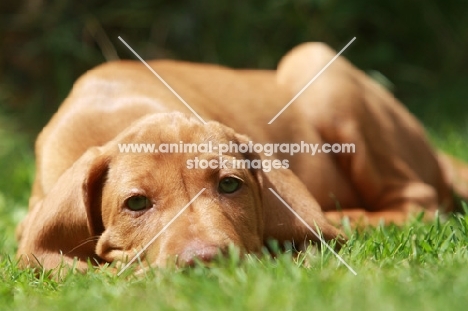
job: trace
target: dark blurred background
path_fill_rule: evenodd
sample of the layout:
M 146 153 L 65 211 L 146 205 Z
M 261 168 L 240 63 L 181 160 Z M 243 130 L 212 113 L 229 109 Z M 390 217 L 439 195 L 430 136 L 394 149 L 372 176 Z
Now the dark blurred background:
M 358 38 L 344 54 L 357 66 L 382 82 L 429 126 L 436 129 L 441 119 L 450 120 L 449 125 L 466 128 L 468 88 L 468 0 L 383 0 L 379 1 L 295 0 L 223 1 L 209 0 L 194 1 L 144 0 L 131 1 L 123 0 L 107 1 L 95 0 L 65 1 L 27 0 L 11 1 L 5 0 L 0 3 L 0 113 L 15 122 L 16 128 L 34 137 L 50 117 L 69 91 L 74 80 L 85 71 L 98 64 L 116 58 L 135 58 L 116 37 L 121 36 L 145 59 L 168 58 L 215 63 L 233 67 L 274 68 L 281 56 L 297 44 L 307 41 L 323 41 L 339 51 L 353 36 Z

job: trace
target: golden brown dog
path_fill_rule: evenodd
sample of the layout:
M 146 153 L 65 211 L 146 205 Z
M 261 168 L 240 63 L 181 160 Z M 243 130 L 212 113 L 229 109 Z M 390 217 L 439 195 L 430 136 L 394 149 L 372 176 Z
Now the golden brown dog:
M 218 66 L 169 61 L 154 61 L 149 63 L 208 124 L 203 124 L 141 62 L 123 61 L 108 63 L 91 70 L 78 80 L 69 96 L 40 135 L 36 145 L 37 169 L 28 216 L 18 228 L 19 246 L 18 254 L 23 265 L 57 267 L 60 263 L 71 264 L 75 258 L 80 269 L 86 269 L 88 260 L 102 263 L 129 260 L 162 230 L 160 236 L 142 253 L 141 260 L 155 266 L 164 266 L 170 259 L 179 264 L 191 264 L 195 258 L 208 261 L 232 244 L 247 252 L 258 252 L 267 239 L 298 242 L 317 239 L 268 188 L 271 188 L 311 226 L 320 230 L 326 240 L 338 238 L 341 232 L 326 220 L 338 221 L 343 216 L 373 224 L 382 220 L 399 223 L 405 221 L 411 212 L 426 211 L 430 214 L 439 208 L 450 211 L 454 206 L 452 179 L 468 180 L 468 171 L 462 163 L 456 171 L 451 159 L 444 156 L 443 165 L 428 143 L 421 125 L 386 91 L 342 58 L 338 59 L 288 108 L 271 125 L 267 124 L 284 106 L 336 53 L 323 44 L 311 43 L 299 46 L 284 57 L 276 71 L 234 70 Z M 246 144 L 251 140 L 257 143 L 355 143 L 355 154 L 318 153 L 314 156 L 305 153 L 276 156 L 287 161 L 289 167 L 270 170 L 227 167 L 190 170 L 187 164 L 191 159 L 220 160 L 217 152 L 158 153 L 152 152 L 121 152 L 118 144 L 223 143 Z M 241 159 L 265 161 L 272 158 L 260 153 L 233 151 L 222 155 L 223 160 Z M 205 189 L 167 229 L 161 230 L 203 189 Z M 460 194 L 468 197 L 466 183 L 457 184 Z

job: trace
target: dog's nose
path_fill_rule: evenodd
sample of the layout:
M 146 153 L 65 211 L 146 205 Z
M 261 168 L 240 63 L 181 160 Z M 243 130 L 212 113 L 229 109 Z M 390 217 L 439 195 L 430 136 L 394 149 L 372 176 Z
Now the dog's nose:
M 178 266 L 193 266 L 196 261 L 207 263 L 213 260 L 219 253 L 219 247 L 213 245 L 209 245 L 202 242 L 192 242 L 188 245 L 187 245 L 180 255 L 178 256 L 177 261 Z

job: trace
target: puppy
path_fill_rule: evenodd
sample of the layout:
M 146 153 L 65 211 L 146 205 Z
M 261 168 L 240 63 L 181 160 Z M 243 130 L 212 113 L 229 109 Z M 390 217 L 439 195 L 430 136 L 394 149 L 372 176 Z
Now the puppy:
M 17 230 L 19 242 L 18 256 L 22 266 L 40 266 L 49 270 L 65 263 L 86 271 L 89 261 L 98 264 L 130 261 L 140 250 L 139 260 L 150 266 L 164 266 L 169 263 L 191 265 L 196 258 L 208 262 L 234 244 L 244 253 L 257 253 L 268 239 L 298 243 L 319 238 L 287 208 L 292 209 L 327 241 L 334 239 L 343 240 L 343 234 L 328 221 L 337 222 L 345 215 L 353 221 L 374 224 L 381 221 L 403 223 L 411 213 L 423 211 L 430 215 L 439 208 L 450 211 L 454 205 L 452 180 L 462 179 L 456 186 L 460 195 L 468 197 L 466 190 L 468 171 L 463 163 L 455 170 L 451 158 L 445 157 L 442 162 L 427 141 L 422 126 L 387 92 L 342 58 L 333 63 L 302 95 L 272 123 L 267 124 L 285 105 L 336 53 L 320 43 L 308 43 L 298 47 L 284 57 L 276 71 L 234 70 L 218 66 L 169 61 L 153 61 L 148 64 L 192 107 L 192 112 L 140 62 L 122 61 L 107 63 L 89 71 L 77 81 L 68 97 L 39 136 L 36 145 L 37 168 L 28 214 Z M 124 152 L 122 146 L 145 144 L 163 145 L 180 144 L 247 145 L 251 143 L 289 144 L 302 142 L 320 144 L 354 144 L 356 152 L 348 154 L 318 153 L 313 156 L 305 153 L 268 156 L 260 152 L 231 150 L 222 154 L 214 151 L 171 152 Z M 215 163 L 232 163 L 236 160 L 246 160 L 250 163 L 281 163 L 279 168 L 222 166 L 193 168 L 194 159 Z

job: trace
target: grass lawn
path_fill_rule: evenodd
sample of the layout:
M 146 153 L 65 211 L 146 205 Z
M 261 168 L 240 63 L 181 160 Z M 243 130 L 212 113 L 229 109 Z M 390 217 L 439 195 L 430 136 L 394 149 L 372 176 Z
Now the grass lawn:
M 17 269 L 14 256 L 16 248 L 13 229 L 25 213 L 34 166 L 30 143 L 4 118 L 0 118 L 0 263 L 0 310 L 166 310 L 360 310 L 462 310 L 468 306 L 468 217 L 463 215 L 442 216 L 431 224 L 415 219 L 402 228 L 392 227 L 379 227 L 362 232 L 348 231 L 351 240 L 339 252 L 345 261 L 357 271 L 357 277 L 344 267 L 328 250 L 313 251 L 294 259 L 288 252 L 275 259 L 250 257 L 240 262 L 233 257 L 214 264 L 211 268 L 197 267 L 192 269 L 156 271 L 139 279 L 126 275 L 118 277 L 106 271 L 97 271 L 82 275 L 71 274 L 60 282 L 50 280 L 44 272 L 35 277 L 32 271 Z M 433 142 L 468 161 L 468 150 L 464 145 L 462 136 L 454 130 L 439 136 L 433 134 Z

